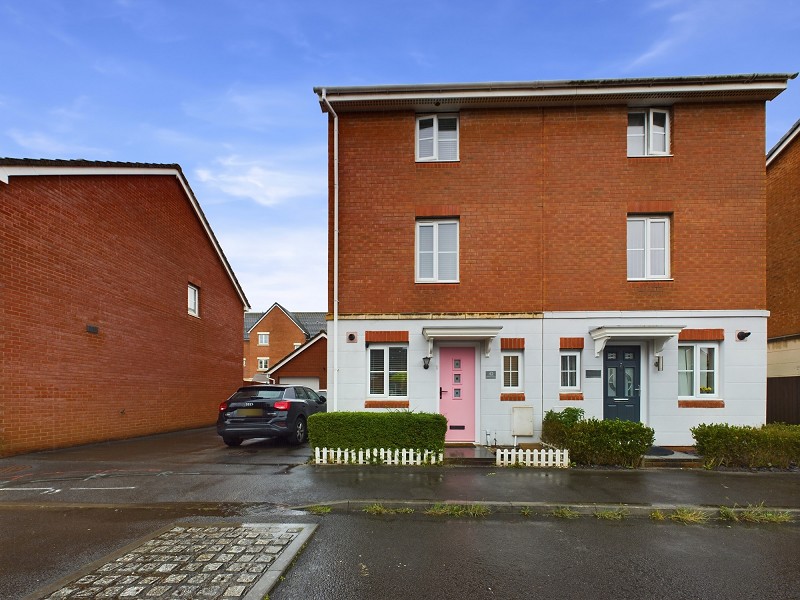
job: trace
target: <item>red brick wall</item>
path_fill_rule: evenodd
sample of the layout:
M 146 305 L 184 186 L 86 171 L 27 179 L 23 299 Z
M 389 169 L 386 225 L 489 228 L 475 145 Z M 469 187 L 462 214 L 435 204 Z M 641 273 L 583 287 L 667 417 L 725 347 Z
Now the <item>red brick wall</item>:
M 765 259 L 764 103 L 676 105 L 672 112 L 672 158 L 627 158 L 626 153 L 626 106 L 531 109 L 461 110 L 460 115 L 460 163 L 416 163 L 414 159 L 414 112 L 344 114 L 340 115 L 340 314 L 355 313 L 578 310 L 761 309 L 766 308 Z M 432 205 L 456 210 L 460 219 L 460 284 L 414 284 L 415 218 Z M 672 282 L 628 282 L 626 271 L 626 216 L 631 211 L 671 210 Z
M 772 312 L 768 322 L 768 337 L 777 337 L 800 334 L 800 234 L 797 227 L 800 222 L 800 138 L 796 137 L 767 168 L 767 236 L 768 244 L 767 255 L 768 309 Z
M 294 343 L 304 344 L 306 340 L 305 334 L 287 314 L 278 307 L 274 307 L 251 331 L 249 341 L 243 343 L 246 361 L 244 368 L 244 378 L 250 378 L 258 372 L 257 357 L 268 357 L 270 367 L 295 350 Z M 269 332 L 269 346 L 258 346 L 258 332 Z
M 319 384 L 323 390 L 327 384 L 327 340 L 323 338 L 319 340 L 280 369 L 275 372 L 273 376 L 276 381 L 280 381 L 280 377 L 315 377 L 319 379 Z
M 0 183 L 0 245 L 2 249 L 0 311 L 2 334 L 0 441 L 4 455 L 214 424 L 218 405 L 240 385 L 243 306 L 176 178 L 164 176 L 51 176 L 45 177 L 12 177 L 9 184 Z M 200 319 L 187 315 L 187 284 L 191 281 L 200 287 Z M 87 324 L 98 327 L 98 334 L 87 333 Z

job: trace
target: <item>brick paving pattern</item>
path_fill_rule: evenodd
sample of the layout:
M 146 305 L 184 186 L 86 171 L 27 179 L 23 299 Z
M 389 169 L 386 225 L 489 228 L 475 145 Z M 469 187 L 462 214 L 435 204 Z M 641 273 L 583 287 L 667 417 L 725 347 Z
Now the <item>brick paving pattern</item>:
M 227 526 L 176 526 L 45 597 L 51 599 L 106 598 L 124 598 L 145 599 L 152 598 L 229 599 L 243 598 L 287 547 L 303 530 L 302 526 L 248 524 Z

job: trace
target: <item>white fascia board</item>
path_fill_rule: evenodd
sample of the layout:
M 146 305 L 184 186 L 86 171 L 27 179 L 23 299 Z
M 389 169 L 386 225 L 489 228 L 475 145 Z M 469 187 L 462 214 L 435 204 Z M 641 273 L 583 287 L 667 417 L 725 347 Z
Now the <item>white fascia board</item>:
M 593 98 L 607 96 L 630 95 L 652 95 L 661 96 L 667 94 L 679 95 L 687 93 L 706 92 L 736 92 L 756 90 L 773 91 L 781 91 L 786 89 L 787 83 L 760 82 L 747 84 L 722 83 L 714 84 L 636 86 L 608 87 L 599 86 L 595 87 L 566 86 L 562 87 L 530 89 L 502 89 L 438 90 L 390 91 L 370 93 L 359 92 L 351 93 L 335 93 L 332 97 L 329 89 L 327 98 L 332 104 L 354 102 L 370 102 L 429 99 L 453 100 L 483 98 L 546 98 L 560 96 L 573 96 L 577 98 Z
M 769 317 L 770 312 L 766 310 L 757 310 L 687 310 L 655 311 L 552 311 L 544 312 L 544 319 L 637 319 L 652 318 L 656 319 L 671 318 L 762 318 Z
M 679 325 L 675 326 L 610 326 L 600 327 L 589 331 L 590 336 L 592 337 L 595 343 L 595 357 L 599 357 L 607 342 L 612 339 L 618 339 L 622 338 L 633 339 L 653 339 L 656 343 L 655 354 L 658 355 L 663 352 L 663 347 L 669 339 L 678 335 L 686 326 L 684 325 Z
M 172 168 L 108 167 L 77 167 L 55 166 L 21 166 L 0 166 L 0 182 L 9 183 L 9 177 L 16 176 L 160 176 L 172 176 L 178 179 L 190 203 L 208 238 L 215 250 L 219 259 L 230 279 L 245 309 L 251 308 L 227 260 L 188 183 L 183 175 L 179 170 Z

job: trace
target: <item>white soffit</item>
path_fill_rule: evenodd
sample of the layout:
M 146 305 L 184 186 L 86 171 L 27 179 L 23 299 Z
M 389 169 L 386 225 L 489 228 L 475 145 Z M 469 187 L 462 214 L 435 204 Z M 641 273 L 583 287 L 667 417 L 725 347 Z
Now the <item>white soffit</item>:
M 684 325 L 679 325 L 675 326 L 611 326 L 601 327 L 588 331 L 595 343 L 595 356 L 598 357 L 609 340 L 625 339 L 629 340 L 634 339 L 641 339 L 654 340 L 655 344 L 655 354 L 660 355 L 663 351 L 664 346 L 669 339 L 678 335 L 686 326 Z
M 503 327 L 468 327 L 454 326 L 452 327 L 423 327 L 422 331 L 423 335 L 428 342 L 428 356 L 432 356 L 433 345 L 435 341 L 482 341 L 484 345 L 484 353 L 487 358 L 490 354 L 491 342 L 499 333 Z

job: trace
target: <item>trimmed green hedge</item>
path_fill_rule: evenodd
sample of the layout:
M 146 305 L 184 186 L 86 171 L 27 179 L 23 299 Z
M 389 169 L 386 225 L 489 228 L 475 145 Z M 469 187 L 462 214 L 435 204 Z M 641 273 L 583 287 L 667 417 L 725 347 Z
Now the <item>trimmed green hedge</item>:
M 787 468 L 793 464 L 800 466 L 800 425 L 771 424 L 760 427 L 736 426 L 725 424 L 701 424 L 691 429 L 695 441 L 696 450 L 704 459 L 705 466 L 712 469 L 719 466 L 752 468 L 767 467 Z
M 542 441 L 555 446 L 568 449 L 570 453 L 570 460 L 578 464 L 591 465 L 611 465 L 638 468 L 646 451 L 654 444 L 654 430 L 638 422 L 613 420 L 583 419 L 583 409 L 567 408 L 560 412 L 548 411 L 543 420 Z
M 310 443 L 312 447 L 349 449 L 353 450 L 374 448 L 426 450 L 438 452 L 443 451 L 447 422 L 444 415 L 402 411 L 381 413 L 361 412 L 342 412 L 318 413 L 311 416 L 308 422 Z

